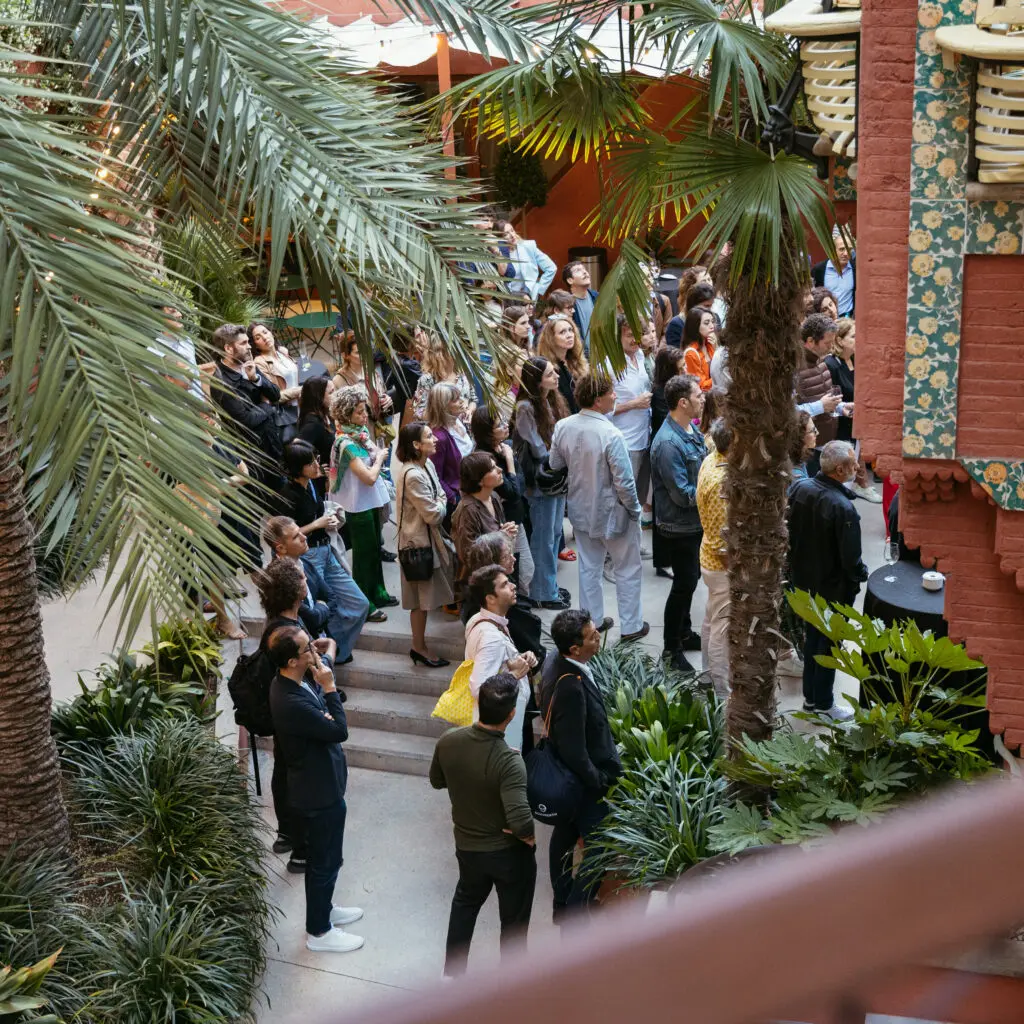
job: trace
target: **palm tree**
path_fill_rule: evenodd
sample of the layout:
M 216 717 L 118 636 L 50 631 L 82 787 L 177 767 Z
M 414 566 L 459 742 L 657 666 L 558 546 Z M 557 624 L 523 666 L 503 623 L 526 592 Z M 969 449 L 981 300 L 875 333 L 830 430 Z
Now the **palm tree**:
M 232 556 L 201 506 L 219 503 L 238 518 L 254 514 L 252 498 L 225 490 L 199 402 L 185 392 L 186 372 L 149 347 L 166 327 L 163 310 L 210 283 L 193 279 L 189 260 L 164 258 L 164 240 L 216 247 L 226 239 L 276 281 L 289 249 L 309 282 L 339 306 L 365 345 L 384 340 L 397 315 L 413 316 L 446 336 L 461 362 L 472 365 L 490 336 L 459 262 L 487 261 L 486 239 L 469 224 L 475 207 L 454 202 L 466 188 L 444 178 L 444 155 L 383 82 L 371 81 L 300 22 L 255 0 L 5 0 L 0 69 L 0 638 L 0 855 L 14 844 L 60 849 L 68 840 L 54 745 L 49 734 L 50 693 L 41 632 L 33 547 L 41 534 L 49 551 L 63 550 L 62 582 L 72 587 L 101 568 L 125 637 L 147 620 L 184 609 L 183 577 L 207 585 L 230 576 Z M 172 482 L 196 497 L 186 501 Z
M 733 380 L 725 413 L 735 432 L 728 472 L 728 549 L 731 589 L 730 651 L 732 692 L 728 714 L 729 736 L 768 737 L 775 717 L 775 674 L 786 540 L 784 522 L 787 452 L 794 425 L 792 390 L 800 300 L 809 281 L 807 253 L 810 233 L 831 253 L 829 206 L 825 190 L 806 160 L 760 144 L 769 109 L 789 77 L 797 55 L 762 28 L 762 18 L 780 4 L 767 0 L 761 9 L 750 0 L 666 0 L 624 8 L 599 0 L 567 0 L 528 10 L 533 19 L 547 20 L 526 60 L 473 78 L 436 101 L 461 116 L 475 118 L 481 133 L 535 152 L 555 153 L 568 145 L 601 158 L 605 196 L 590 220 L 612 242 L 622 241 L 620 258 L 602 287 L 592 323 L 592 356 L 622 365 L 614 317 L 620 303 L 636 330 L 649 314 L 649 286 L 640 267 L 644 252 L 635 242 L 673 213 L 680 217 L 676 231 L 698 219 L 705 222 L 691 249 L 694 255 L 731 253 L 716 262 L 730 308 L 724 335 Z M 651 128 L 637 98 L 649 79 L 629 74 L 625 59 L 617 67 L 587 48 L 593 21 L 620 17 L 630 67 L 652 53 L 663 54 L 665 76 L 687 72 L 702 86 L 702 106 L 685 111 L 661 134 Z M 452 33 L 464 32 L 476 13 L 451 0 L 423 0 L 416 6 Z M 486 4 L 488 20 L 476 33 L 498 34 L 501 4 Z M 519 15 L 512 29 L 525 31 Z

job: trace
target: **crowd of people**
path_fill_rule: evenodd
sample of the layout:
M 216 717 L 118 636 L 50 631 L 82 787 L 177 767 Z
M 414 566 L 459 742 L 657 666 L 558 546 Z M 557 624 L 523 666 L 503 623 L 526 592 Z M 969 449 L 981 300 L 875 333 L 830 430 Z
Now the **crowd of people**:
M 507 286 L 499 320 L 506 344 L 484 380 L 467 373 L 440 338 L 413 324 L 371 361 L 351 333 L 334 338 L 340 361 L 333 373 L 299 381 L 298 365 L 265 324 L 223 325 L 214 332 L 213 399 L 231 435 L 258 454 L 247 463 L 224 455 L 233 477 L 251 482 L 264 514 L 261 524 L 223 524 L 246 553 L 268 621 L 259 647 L 274 675 L 269 696 L 276 754 L 272 786 L 278 831 L 273 850 L 289 854 L 288 870 L 305 874 L 309 949 L 341 952 L 363 945 L 346 929 L 363 911 L 333 906 L 345 824 L 344 698 L 334 682 L 334 666 L 350 663 L 365 622 L 386 622 L 388 609 L 401 604 L 410 617 L 409 658 L 425 671 L 449 667 L 427 636 L 430 613 L 458 616 L 464 625 L 475 724 L 447 733 L 438 744 L 429 779 L 451 797 L 459 871 L 449 930 L 446 974 L 461 974 L 478 911 L 493 886 L 498 889 L 503 939 L 528 925 L 537 869 L 524 763 L 539 723 L 587 794 L 572 821 L 556 826 L 549 849 L 556 920 L 595 899 L 593 885 L 572 868 L 572 851 L 604 817 L 604 796 L 620 770 L 604 707 L 587 664 L 615 619 L 605 615 L 604 582 L 613 584 L 620 641 L 635 642 L 651 634 L 644 612 L 644 562 L 671 583 L 663 611 L 663 657 L 683 669 L 693 651 L 721 695 L 729 694 L 728 629 L 730 601 L 726 482 L 731 433 L 723 411 L 729 399 L 727 307 L 705 266 L 690 267 L 679 280 L 678 307 L 651 282 L 650 316 L 638 338 L 623 315 L 617 321 L 626 366 L 619 372 L 591 360 L 589 337 L 597 294 L 584 263 L 569 262 L 552 292 L 556 266 L 501 217 L 492 226 L 506 240 L 495 260 Z M 792 390 L 800 430 L 791 456 L 789 583 L 835 600 L 851 601 L 865 575 L 854 498 L 877 502 L 852 435 L 854 400 L 853 260 L 840 248 L 840 266 L 817 267 L 800 332 L 802 354 Z M 825 639 L 809 628 L 800 648 L 782 652 L 780 670 L 803 677 L 805 709 L 843 718 L 833 699 L 833 673 L 817 664 Z M 577 593 L 558 585 L 558 561 L 577 563 Z M 399 561 L 400 594 L 389 594 L 382 563 Z M 694 622 L 693 596 L 702 579 L 708 592 L 703 620 Z M 546 651 L 540 610 L 556 611 Z M 228 636 L 238 632 L 217 599 L 218 622 Z

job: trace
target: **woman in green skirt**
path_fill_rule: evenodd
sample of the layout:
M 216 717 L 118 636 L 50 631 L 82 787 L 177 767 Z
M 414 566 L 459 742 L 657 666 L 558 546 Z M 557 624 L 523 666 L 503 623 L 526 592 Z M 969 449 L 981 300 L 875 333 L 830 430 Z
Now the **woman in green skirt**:
M 352 553 L 352 577 L 372 606 L 367 621 L 382 622 L 388 618 L 381 608 L 398 605 L 398 600 L 386 591 L 383 575 L 379 527 L 379 516 L 390 500 L 390 493 L 381 475 L 388 448 L 375 446 L 369 427 L 368 398 L 364 385 L 354 385 L 339 389 L 332 398 L 332 410 L 337 432 L 331 455 L 329 499 L 338 503 L 346 514 Z

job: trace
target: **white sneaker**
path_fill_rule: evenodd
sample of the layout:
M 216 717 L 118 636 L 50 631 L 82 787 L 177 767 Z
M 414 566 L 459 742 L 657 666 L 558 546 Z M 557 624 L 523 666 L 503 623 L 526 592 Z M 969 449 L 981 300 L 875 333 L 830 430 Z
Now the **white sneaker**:
M 792 677 L 801 678 L 803 674 L 803 662 L 800 657 L 794 650 L 790 649 L 788 653 L 779 658 L 777 664 L 777 673 Z
M 649 560 L 653 557 L 653 553 L 651 547 L 642 545 L 640 552 L 641 559 L 645 560 Z
M 362 918 L 364 913 L 361 908 L 353 907 L 335 907 L 331 909 L 330 919 L 332 926 L 344 926 L 355 922 Z
M 826 711 L 819 712 L 821 715 L 826 716 L 837 722 L 847 721 L 851 720 L 855 717 L 855 713 L 851 707 L 842 707 L 834 705 Z
M 880 504 L 882 501 L 882 497 L 877 491 L 870 487 L 864 487 L 854 484 L 849 489 L 858 497 L 871 503 Z
M 347 952 L 356 950 L 364 946 L 364 938 L 333 927 L 322 935 L 318 936 L 307 934 L 306 946 L 309 950 L 319 952 Z

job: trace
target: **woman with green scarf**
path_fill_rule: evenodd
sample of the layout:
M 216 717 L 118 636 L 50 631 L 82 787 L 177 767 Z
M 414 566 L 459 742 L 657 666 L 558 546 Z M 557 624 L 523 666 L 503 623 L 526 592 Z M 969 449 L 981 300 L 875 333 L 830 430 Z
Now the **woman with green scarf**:
M 398 605 L 398 600 L 387 592 L 383 576 L 379 527 L 380 510 L 388 505 L 391 495 L 381 474 L 388 448 L 375 446 L 369 429 L 368 396 L 363 384 L 340 388 L 332 398 L 332 411 L 337 431 L 331 457 L 329 498 L 339 504 L 346 514 L 352 550 L 352 577 L 372 606 L 367 622 L 383 622 L 388 618 L 381 608 Z

